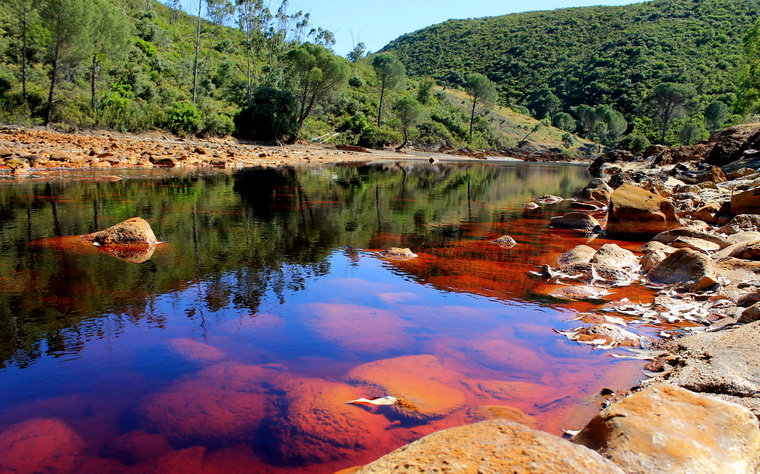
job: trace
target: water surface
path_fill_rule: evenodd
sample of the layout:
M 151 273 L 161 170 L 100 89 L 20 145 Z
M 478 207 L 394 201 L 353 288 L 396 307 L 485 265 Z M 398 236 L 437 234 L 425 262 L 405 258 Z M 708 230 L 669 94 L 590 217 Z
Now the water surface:
M 570 233 L 547 230 L 548 218 L 567 209 L 562 204 L 526 215 L 521 206 L 541 194 L 569 195 L 588 181 L 583 167 L 534 164 L 458 164 L 444 165 L 382 163 L 366 165 L 253 169 L 234 174 L 144 176 L 133 172 L 117 183 L 91 180 L 0 184 L 0 430 L 25 420 L 58 419 L 83 440 L 68 464 L 58 466 L 83 472 L 201 470 L 205 472 L 331 471 L 364 463 L 435 430 L 497 415 L 508 416 L 549 432 L 580 428 L 600 405 L 599 389 L 627 387 L 638 377 L 641 363 L 614 360 L 602 352 L 567 341 L 551 330 L 569 328 L 575 312 L 593 307 L 592 303 L 561 303 L 544 297 L 547 286 L 525 274 L 587 239 Z M 116 257 L 67 237 L 92 232 L 133 216 L 145 217 L 163 243 L 152 255 Z M 367 364 L 378 361 L 388 370 L 378 376 L 400 388 L 422 385 L 434 416 L 412 419 L 389 410 L 344 404 L 352 398 L 384 396 L 382 383 L 366 383 Z M 381 260 L 375 251 L 392 246 L 411 247 L 420 257 L 407 261 Z M 506 233 L 519 242 L 514 249 L 502 249 L 489 242 Z M 617 290 L 611 297 L 649 298 L 644 290 Z

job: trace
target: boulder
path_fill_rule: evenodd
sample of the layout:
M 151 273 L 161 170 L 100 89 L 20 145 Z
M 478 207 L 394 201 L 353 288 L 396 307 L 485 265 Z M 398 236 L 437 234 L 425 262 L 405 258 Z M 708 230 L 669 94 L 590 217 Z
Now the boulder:
M 760 231 L 760 215 L 756 214 L 740 214 L 735 216 L 726 224 L 718 230 L 718 233 L 732 235 L 740 232 L 751 231 Z
M 517 245 L 517 243 L 512 237 L 505 235 L 491 241 L 491 242 L 503 248 L 511 248 Z
M 637 257 L 630 251 L 622 248 L 615 244 L 605 244 L 596 252 L 591 261 L 591 263 L 610 266 L 615 268 L 632 269 L 638 268 L 639 263 Z
M 598 282 L 609 285 L 615 285 L 632 282 L 635 278 L 632 273 L 624 269 L 611 266 L 593 263 L 578 263 L 564 266 L 560 268 L 560 271 L 570 276 L 582 275 L 582 280 L 589 282 Z
M 718 279 L 712 260 L 707 256 L 698 251 L 683 248 L 675 251 L 649 272 L 647 276 L 650 281 L 657 283 L 672 284 L 689 291 L 698 291 L 706 289 L 716 284 Z
M 740 160 L 744 156 L 744 151 L 752 147 L 760 138 L 760 131 L 757 124 L 744 124 L 731 127 L 713 133 L 709 141 L 715 144 L 704 160 L 711 165 L 724 166 Z
M 581 212 L 571 212 L 562 216 L 560 216 L 551 218 L 549 226 L 555 228 L 578 230 L 588 232 L 598 233 L 602 231 L 602 227 L 596 219 L 588 214 Z
M 382 395 L 392 395 L 400 401 L 391 407 L 395 414 L 409 420 L 424 421 L 445 416 L 462 406 L 465 401 L 464 394 L 458 387 L 461 375 L 443 367 L 438 358 L 432 355 L 413 355 L 375 361 L 356 367 L 349 372 L 348 377 L 353 383 L 367 385 L 379 389 Z
M 712 224 L 716 222 L 722 206 L 718 203 L 712 202 L 713 203 L 708 203 L 700 207 L 696 212 L 692 213 L 693 218 Z
M 751 323 L 760 320 L 760 303 L 755 303 L 755 304 L 743 310 L 738 321 L 738 322 L 743 323 Z
M 150 156 L 149 160 L 154 166 L 172 168 L 179 166 L 179 162 L 177 158 L 170 156 L 160 157 L 156 157 Z
M 760 320 L 735 327 L 688 336 L 665 343 L 662 347 L 666 352 L 667 365 L 673 369 L 658 377 L 664 381 L 697 392 L 712 394 L 724 400 L 734 402 L 749 408 L 756 416 L 760 416 L 760 362 L 757 356 L 757 351 L 760 346 Z
M 363 473 L 415 472 L 461 472 L 465 473 L 540 472 L 622 473 L 619 468 L 591 450 L 546 433 L 534 430 L 507 420 L 490 420 L 479 423 L 452 428 L 437 432 L 396 450 L 361 468 L 356 472 Z
M 586 301 L 587 300 L 598 300 L 609 294 L 609 291 L 603 288 L 583 285 L 574 285 L 570 286 L 563 286 L 554 290 L 549 293 L 549 296 L 557 299 L 568 300 Z
M 747 191 L 733 195 L 731 199 L 731 214 L 735 216 L 742 214 L 760 214 L 760 187 L 756 187 Z
M 760 281 L 760 261 L 751 261 L 729 257 L 718 261 L 715 265 L 718 274 L 732 283 L 739 285 Z
M 609 199 L 613 191 L 613 190 L 602 178 L 594 178 L 580 191 L 576 192 L 573 196 L 575 198 L 584 201 L 598 201 L 604 203 L 609 203 Z
M 703 231 L 689 227 L 681 227 L 660 233 L 653 237 L 651 241 L 659 242 L 665 244 L 670 244 L 680 238 L 685 237 L 692 239 L 699 239 L 717 244 L 721 249 L 731 245 L 731 241 L 722 235 L 716 235 Z
M 589 263 L 596 253 L 594 249 L 585 245 L 580 245 L 562 254 L 557 260 L 558 264 L 562 266 L 570 265 L 578 263 Z
M 92 242 L 98 245 L 117 245 L 121 244 L 130 245 L 155 245 L 158 241 L 156 237 L 147 221 L 139 217 L 135 217 L 124 221 L 109 228 L 104 230 L 83 236 L 84 239 Z
M 394 259 L 410 259 L 418 257 L 408 248 L 400 248 L 392 247 L 380 252 L 380 255 L 385 258 Z
M 0 472 L 6 473 L 65 473 L 74 472 L 77 459 L 84 449 L 84 443 L 80 436 L 59 419 L 52 419 L 36 418 L 13 425 L 0 432 Z
M 712 166 L 711 168 L 703 179 L 703 181 L 708 181 L 714 183 L 719 183 L 726 182 L 727 180 L 726 176 L 722 169 L 716 166 Z
M 733 180 L 738 179 L 755 174 L 757 172 L 751 168 L 744 167 L 732 172 L 727 175 L 728 180 Z
M 754 473 L 760 465 L 760 430 L 757 425 L 757 420 L 746 408 L 670 385 L 659 384 L 636 393 L 610 406 L 594 417 L 572 441 L 593 449 L 613 461 L 627 472 L 717 472 Z
M 544 195 L 535 199 L 535 202 L 541 205 L 551 205 L 559 203 L 565 200 L 562 197 L 553 195 Z
M 648 236 L 679 227 L 679 223 L 673 204 L 667 199 L 649 192 L 639 187 L 626 183 L 615 190 L 611 196 L 608 215 L 607 232 L 611 234 L 619 234 L 635 236 Z
M 674 248 L 688 248 L 707 254 L 718 251 L 722 248 L 719 244 L 709 241 L 701 239 L 683 236 L 679 236 L 669 244 Z

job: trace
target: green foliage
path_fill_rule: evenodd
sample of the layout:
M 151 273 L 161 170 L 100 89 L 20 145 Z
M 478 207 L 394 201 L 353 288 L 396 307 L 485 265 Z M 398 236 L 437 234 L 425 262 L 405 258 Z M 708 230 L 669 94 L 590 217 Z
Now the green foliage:
M 408 142 L 410 129 L 418 124 L 424 118 L 424 110 L 421 104 L 415 99 L 406 97 L 399 100 L 393 105 L 393 110 L 399 120 L 404 139 L 399 148 L 403 148 Z
M 684 124 L 679 132 L 679 140 L 686 145 L 690 145 L 706 139 L 710 133 L 700 124 L 691 121 Z
M 406 77 L 405 68 L 395 55 L 388 53 L 383 53 L 373 56 L 371 63 L 377 77 L 379 84 L 380 92 L 380 96 L 377 115 L 377 126 L 380 127 L 382 122 L 382 116 L 384 97 L 387 89 L 392 89 L 399 86 L 403 82 Z
M 650 145 L 650 141 L 643 135 L 637 132 L 633 132 L 625 137 L 621 142 L 621 147 L 636 153 L 644 152 Z
M 167 127 L 174 133 L 180 136 L 186 136 L 194 133 L 198 131 L 201 121 L 201 114 L 195 105 L 189 102 L 184 101 L 176 104 L 168 111 Z
M 585 104 L 575 108 L 575 112 L 578 118 L 578 122 L 582 130 L 586 136 L 607 146 L 611 146 L 615 145 L 617 140 L 628 128 L 628 123 L 624 116 L 607 105 L 600 105 L 593 107 Z
M 738 105 L 742 111 L 748 112 L 756 114 L 760 114 L 760 17 L 755 24 L 747 33 L 744 39 L 744 47 L 749 64 L 749 66 L 741 86 Z
M 468 74 L 465 86 L 466 92 L 471 96 L 472 100 L 469 131 L 469 138 L 472 139 L 473 133 L 473 128 L 478 105 L 479 103 L 486 109 L 490 107 L 497 100 L 498 96 L 495 86 L 486 76 L 476 73 Z
M 544 87 L 533 93 L 529 98 L 528 107 L 534 112 L 533 116 L 540 120 L 548 117 L 552 117 L 561 105 L 561 100 L 546 87 Z
M 565 131 L 570 132 L 576 131 L 577 126 L 577 122 L 569 113 L 561 112 L 554 115 L 552 120 L 553 126 Z
M 257 140 L 274 140 L 293 135 L 297 132 L 299 127 L 298 118 L 298 103 L 293 94 L 288 91 L 265 87 L 260 87 L 254 92 L 252 105 L 242 110 L 234 119 L 236 135 L 241 138 Z
M 655 119 L 660 125 L 662 133 L 661 134 L 660 142 L 664 144 L 667 132 L 672 120 L 681 116 L 685 113 L 688 102 L 696 95 L 696 89 L 690 84 L 683 84 L 667 82 L 657 85 L 646 100 L 650 111 Z
M 723 101 L 714 101 L 707 106 L 704 113 L 706 122 L 711 133 L 715 132 L 719 128 L 725 123 L 729 116 L 728 106 Z

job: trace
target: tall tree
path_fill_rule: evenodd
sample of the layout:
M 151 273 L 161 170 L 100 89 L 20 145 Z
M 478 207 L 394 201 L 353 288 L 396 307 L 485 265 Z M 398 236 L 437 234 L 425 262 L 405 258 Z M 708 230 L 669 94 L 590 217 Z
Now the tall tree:
M 474 73 L 467 76 L 465 87 L 466 92 L 472 97 L 472 101 L 469 128 L 469 139 L 472 140 L 473 127 L 476 114 L 477 105 L 480 104 L 485 107 L 491 107 L 498 97 L 497 91 L 494 85 L 485 75 Z
M 347 53 L 347 58 L 352 62 L 357 62 L 365 55 L 366 51 L 366 46 L 364 42 L 360 42 L 355 45 L 351 52 Z
M 696 89 L 690 84 L 685 84 L 666 82 L 658 85 L 649 96 L 647 101 L 651 111 L 661 126 L 661 133 L 660 142 L 664 143 L 669 128 L 673 119 L 677 118 L 685 113 L 687 102 L 696 95 Z
M 412 98 L 402 98 L 394 104 L 393 109 L 400 122 L 404 139 L 402 144 L 396 149 L 401 151 L 408 143 L 410 129 L 416 125 L 422 120 L 424 113 L 424 109 L 418 101 Z
M 20 56 L 21 64 L 22 104 L 27 104 L 27 99 L 28 66 L 29 50 L 29 32 L 31 24 L 34 19 L 38 14 L 37 10 L 39 6 L 39 0 L 9 0 L 9 6 L 14 17 L 18 19 L 18 34 L 20 38 L 21 48 Z
M 311 43 L 305 43 L 300 46 L 288 52 L 285 58 L 292 71 L 298 93 L 299 107 L 298 122 L 299 128 L 312 111 L 315 104 L 340 91 L 347 82 L 350 70 L 346 59 L 337 56 L 322 46 Z
M 707 106 L 705 110 L 705 120 L 712 134 L 727 120 L 729 114 L 727 105 L 721 101 L 714 101 Z
M 394 88 L 401 84 L 405 78 L 406 74 L 404 65 L 400 62 L 396 56 L 390 53 L 381 53 L 374 56 L 372 60 L 372 65 L 379 81 L 380 91 L 380 98 L 378 107 L 377 122 L 377 126 L 380 127 L 382 123 L 382 114 L 384 98 L 386 90 Z
M 529 101 L 529 107 L 534 113 L 534 117 L 540 120 L 549 117 L 553 117 L 554 113 L 558 110 L 561 104 L 560 99 L 547 87 L 545 86 L 538 90 L 531 95 Z
M 235 4 L 230 0 L 206 0 L 206 3 L 208 15 L 214 25 L 222 26 L 226 25 L 235 12 Z
M 121 11 L 105 0 L 94 0 L 94 7 L 95 12 L 89 38 L 91 59 L 91 107 L 94 113 L 97 109 L 97 78 L 102 59 L 107 58 L 113 60 L 120 52 L 124 51 L 130 34 L 130 26 L 127 18 Z
M 254 46 L 258 41 L 262 39 L 261 30 L 267 20 L 268 10 L 264 7 L 263 0 L 237 0 L 238 14 L 238 26 L 245 35 L 244 46 L 246 57 L 246 100 L 247 106 L 251 105 L 254 81 L 254 60 L 253 56 Z
M 742 83 L 738 103 L 740 110 L 760 113 L 760 19 L 758 19 L 754 26 L 748 32 L 745 37 L 744 42 L 745 51 L 749 62 L 749 69 Z
M 192 100 L 194 104 L 197 100 L 197 86 L 198 80 L 199 58 L 201 34 L 201 19 L 203 0 L 198 0 L 198 9 L 196 27 L 195 50 L 193 72 L 192 95 Z
M 56 89 L 62 67 L 78 64 L 87 54 L 89 45 L 87 40 L 91 26 L 93 9 L 93 3 L 89 0 L 45 0 L 41 15 L 50 33 L 49 51 L 48 55 L 51 67 L 50 78 L 50 84 L 45 121 L 46 126 L 52 121 Z

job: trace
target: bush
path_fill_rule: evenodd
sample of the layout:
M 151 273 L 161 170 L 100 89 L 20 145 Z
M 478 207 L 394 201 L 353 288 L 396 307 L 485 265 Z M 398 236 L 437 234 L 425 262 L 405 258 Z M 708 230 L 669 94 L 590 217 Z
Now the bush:
M 401 143 L 403 139 L 400 133 L 388 125 L 384 125 L 380 127 L 372 125 L 366 128 L 360 136 L 358 144 L 365 147 L 372 148 L 382 148 L 394 144 Z
M 645 151 L 650 145 L 650 141 L 643 135 L 639 133 L 634 132 L 625 137 L 620 143 L 620 147 L 626 149 L 635 153 L 639 153 Z
M 213 136 L 224 136 L 232 134 L 235 129 L 235 125 L 233 121 L 233 118 L 226 114 L 222 113 L 214 113 L 204 117 L 202 121 L 201 130 L 201 135 L 206 137 Z
M 241 138 L 257 140 L 274 140 L 289 136 L 293 136 L 298 130 L 296 99 L 291 92 L 267 87 L 260 87 L 254 93 L 251 106 L 242 110 L 234 119 L 235 135 Z
M 201 122 L 201 114 L 194 104 L 184 101 L 175 104 L 168 112 L 167 127 L 174 133 L 180 136 L 185 136 L 197 132 Z

